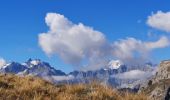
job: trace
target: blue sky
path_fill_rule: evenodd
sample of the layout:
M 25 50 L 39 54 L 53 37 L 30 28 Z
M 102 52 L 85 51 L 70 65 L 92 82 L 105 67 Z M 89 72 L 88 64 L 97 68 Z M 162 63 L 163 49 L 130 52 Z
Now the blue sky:
M 116 41 L 120 39 L 124 39 L 127 37 L 132 37 L 144 41 L 152 41 L 156 40 L 163 35 L 169 37 L 170 33 L 149 27 L 146 23 L 148 17 L 153 13 L 155 13 L 160 10 L 164 12 L 170 11 L 170 6 L 169 8 L 170 1 L 166 0 L 162 1 L 163 0 L 122 0 L 2 0 L 0 4 L 0 38 L 0 57 L 2 57 L 8 61 L 13 61 L 23 62 L 29 58 L 39 58 L 50 63 L 53 66 L 58 69 L 65 70 L 63 71 L 68 72 L 73 69 L 71 65 L 66 63 L 58 57 L 55 56 L 49 57 L 44 53 L 38 43 L 38 35 L 43 32 L 47 32 L 48 28 L 45 22 L 45 18 L 46 14 L 51 12 L 56 13 L 62 14 L 74 23 L 77 24 L 80 22 L 87 26 L 93 27 L 96 30 L 100 31 L 106 36 L 107 40 L 111 42 Z M 170 47 L 154 50 L 153 51 L 150 56 L 157 62 L 166 59 L 170 58 L 169 50 L 170 52 Z M 153 37 L 149 37 L 148 34 L 149 32 L 152 33 Z

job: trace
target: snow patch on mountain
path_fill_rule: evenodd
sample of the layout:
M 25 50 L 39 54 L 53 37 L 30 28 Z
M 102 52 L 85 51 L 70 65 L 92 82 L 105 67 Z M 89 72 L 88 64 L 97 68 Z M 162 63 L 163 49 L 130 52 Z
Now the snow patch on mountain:
M 34 60 L 30 62 L 32 65 L 38 65 L 40 62 L 40 60 Z
M 124 64 L 119 60 L 112 60 L 108 63 L 108 67 L 111 69 L 117 69 L 122 65 Z

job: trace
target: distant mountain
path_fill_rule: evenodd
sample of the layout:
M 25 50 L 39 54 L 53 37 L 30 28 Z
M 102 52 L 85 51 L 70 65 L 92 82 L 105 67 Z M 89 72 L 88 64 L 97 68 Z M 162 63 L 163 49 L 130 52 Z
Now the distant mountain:
M 90 71 L 78 71 L 80 70 L 69 72 L 71 73 L 66 74 L 60 70 L 56 70 L 55 68 L 51 67 L 49 63 L 41 61 L 40 59 L 33 59 L 35 60 L 30 59 L 29 60 L 21 64 L 16 62 L 11 62 L 0 68 L 0 73 L 12 73 L 21 76 L 29 75 L 32 76 L 40 77 L 51 82 L 56 83 L 67 83 L 71 84 L 80 83 L 89 83 L 92 81 L 97 81 L 101 83 L 101 84 L 110 85 L 117 88 L 133 88 L 137 86 L 138 84 L 152 76 L 152 72 L 154 71 L 154 68 L 152 64 L 150 63 L 146 63 L 145 65 L 141 66 L 128 66 L 122 63 L 121 61 L 117 60 L 112 60 L 103 68 L 96 70 Z
M 58 76 L 62 76 L 66 75 L 65 73 L 59 70 L 57 70 L 52 67 L 47 63 L 45 62 L 40 61 L 42 60 L 36 59 L 34 60 L 30 59 L 24 63 L 20 64 L 21 63 L 13 62 L 9 63 L 4 66 L 0 68 L 0 73 L 11 73 L 19 75 L 27 75 L 38 76 L 42 77 L 47 76 L 53 76 L 51 75 Z
M 15 62 L 10 62 L 12 63 L 9 63 L 4 66 L 0 68 L 0 73 L 12 73 L 16 74 L 25 70 L 26 68 L 27 70 L 27 66 L 25 66 L 19 63 Z
M 153 67 L 154 65 L 150 63 L 147 63 L 142 66 L 128 66 L 122 63 L 121 61 L 117 60 L 111 60 L 106 67 L 98 70 L 92 71 L 74 71 L 67 74 L 75 77 L 71 80 L 68 80 L 64 82 L 77 83 L 88 83 L 95 80 L 96 81 L 100 82 L 101 84 L 105 84 L 110 85 L 117 88 L 134 88 L 138 87 L 138 85 L 145 81 L 153 75 L 155 70 L 155 67 Z

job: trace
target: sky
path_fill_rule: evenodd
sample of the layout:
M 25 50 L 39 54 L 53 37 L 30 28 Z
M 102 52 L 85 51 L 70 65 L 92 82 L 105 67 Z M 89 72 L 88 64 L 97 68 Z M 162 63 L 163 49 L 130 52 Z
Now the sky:
M 12 61 L 23 62 L 30 58 L 37 58 L 50 63 L 54 68 L 62 70 L 66 72 L 79 68 L 82 66 L 86 68 L 98 68 L 98 64 L 103 65 L 107 59 L 119 59 L 127 63 L 137 63 L 145 61 L 153 61 L 154 63 L 158 63 L 163 60 L 166 60 L 170 58 L 170 46 L 169 48 L 170 30 L 170 13 L 169 0 L 98 0 L 1 0 L 0 3 L 0 57 L 4 59 L 8 62 Z

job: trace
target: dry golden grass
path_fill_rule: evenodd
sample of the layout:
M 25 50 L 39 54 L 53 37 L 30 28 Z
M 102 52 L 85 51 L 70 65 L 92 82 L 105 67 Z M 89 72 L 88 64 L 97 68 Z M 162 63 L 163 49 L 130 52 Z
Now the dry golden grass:
M 139 94 L 135 94 L 124 92 L 126 93 L 121 92 L 121 93 L 107 86 L 103 86 L 96 83 L 95 82 L 91 84 L 86 84 L 66 85 L 54 85 L 50 83 L 38 78 L 28 77 L 21 77 L 13 75 L 0 75 L 0 100 L 147 100 L 147 98 L 145 95 Z

